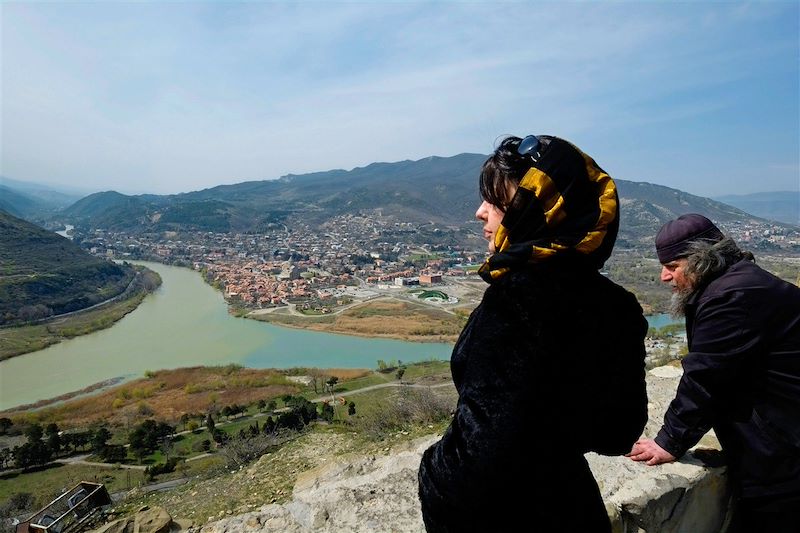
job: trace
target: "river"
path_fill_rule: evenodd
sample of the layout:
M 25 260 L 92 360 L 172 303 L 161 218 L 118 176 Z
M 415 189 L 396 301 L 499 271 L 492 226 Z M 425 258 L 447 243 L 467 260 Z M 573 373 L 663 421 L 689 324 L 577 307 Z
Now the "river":
M 0 362 L 0 410 L 57 396 L 115 377 L 130 379 L 141 376 L 148 370 L 234 363 L 256 368 L 285 368 L 299 366 L 358 368 L 376 368 L 378 359 L 412 361 L 449 358 L 452 346 L 445 343 L 419 343 L 341 335 L 286 328 L 229 315 L 222 294 L 204 282 L 200 274 L 190 269 L 144 262 L 142 264 L 161 274 L 163 284 L 156 292 L 146 297 L 139 307 L 110 328 L 65 341 L 47 348 Z
M 217 365 L 236 363 L 255 368 L 286 368 L 295 366 L 357 368 L 376 368 L 378 359 L 412 361 L 449 358 L 452 347 L 445 343 L 415 343 L 396 340 L 366 338 L 286 328 L 229 315 L 222 294 L 205 283 L 199 273 L 189 269 L 148 262 L 140 262 L 160 274 L 164 283 L 156 292 L 146 297 L 139 307 L 110 328 L 62 342 L 44 349 L 0 362 L 0 410 L 62 395 L 113 378 L 132 379 L 143 375 L 145 371 L 203 365 Z M 660 327 L 671 321 L 665 314 L 648 318 L 653 326 Z

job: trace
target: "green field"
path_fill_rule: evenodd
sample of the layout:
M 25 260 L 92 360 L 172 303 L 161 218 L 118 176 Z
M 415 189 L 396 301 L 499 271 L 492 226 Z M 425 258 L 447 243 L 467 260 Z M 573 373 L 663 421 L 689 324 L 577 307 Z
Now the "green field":
M 157 475 L 156 483 L 185 477 L 189 483 L 162 494 L 135 494 L 115 506 L 118 511 L 132 512 L 142 504 L 163 504 L 169 511 L 192 517 L 207 517 L 238 506 L 268 503 L 273 497 L 280 502 L 288 496 L 298 474 L 327 458 L 320 455 L 316 444 L 306 451 L 306 441 L 329 440 L 325 435 L 336 436 L 337 445 L 331 453 L 357 452 L 363 454 L 385 453 L 386 447 L 425 435 L 443 431 L 448 422 L 450 409 L 440 411 L 436 419 L 415 420 L 415 411 L 396 410 L 397 405 L 410 398 L 413 405 L 425 390 L 392 386 L 360 393 L 355 390 L 379 384 L 399 385 L 395 369 L 385 373 L 374 371 L 365 376 L 340 382 L 334 387 L 337 398 L 345 398 L 345 406 L 336 401 L 333 425 L 323 422 L 310 425 L 282 447 L 269 455 L 268 474 L 247 481 L 254 486 L 242 486 L 241 479 L 226 464 L 226 451 L 212 448 L 210 456 L 197 457 L 205 453 L 194 445 L 211 436 L 205 429 L 177 435 L 168 451 L 170 457 L 178 456 L 188 460 L 179 463 L 174 472 Z M 124 492 L 144 484 L 145 477 L 142 469 L 57 464 L 37 471 L 0 475 L 0 503 L 16 493 L 32 493 L 37 508 L 49 502 L 64 489 L 82 481 L 104 482 L 110 493 Z M 447 383 L 450 376 L 449 363 L 445 361 L 428 361 L 405 364 L 404 383 L 419 381 L 426 384 Z M 216 427 L 233 436 L 257 422 L 262 426 L 269 415 L 250 405 L 245 415 L 230 419 L 215 417 Z M 164 463 L 167 459 L 162 449 L 142 459 L 143 466 Z M 434 396 L 454 402 L 455 390 L 446 386 L 430 390 Z M 201 499 L 192 494 L 206 489 L 210 492 L 225 491 L 226 499 Z M 113 427 L 112 443 L 123 443 L 128 433 L 123 427 Z M 309 387 L 301 393 L 306 398 L 326 397 L 326 393 Z M 348 415 L 349 402 L 355 403 L 356 415 Z M 317 369 L 298 369 L 300 373 L 323 372 Z M 137 460 L 130 456 L 125 463 L 137 466 Z M 278 399 L 278 409 L 284 404 Z

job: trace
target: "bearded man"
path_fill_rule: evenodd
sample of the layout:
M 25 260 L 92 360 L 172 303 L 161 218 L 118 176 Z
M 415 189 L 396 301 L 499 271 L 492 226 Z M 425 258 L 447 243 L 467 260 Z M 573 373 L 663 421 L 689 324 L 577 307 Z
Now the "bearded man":
M 666 412 L 663 425 L 655 439 L 639 439 L 628 455 L 631 459 L 653 465 L 673 461 L 680 457 L 713 427 L 725 454 L 734 496 L 733 524 L 728 531 L 747 532 L 765 531 L 798 533 L 800 529 L 800 288 L 776 277 L 757 266 L 751 253 L 743 251 L 708 219 L 698 214 L 687 214 L 665 224 L 656 236 L 656 247 L 659 260 L 662 264 L 661 281 L 670 284 L 673 290 L 672 311 L 685 317 L 689 352 L 682 361 L 684 371 L 674 399 Z

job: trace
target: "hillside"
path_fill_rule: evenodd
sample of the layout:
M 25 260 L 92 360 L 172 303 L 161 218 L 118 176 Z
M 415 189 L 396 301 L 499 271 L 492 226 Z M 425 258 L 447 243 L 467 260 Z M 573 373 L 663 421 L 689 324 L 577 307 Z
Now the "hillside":
M 255 181 L 221 186 L 194 192 L 167 196 L 146 195 L 128 196 L 113 192 L 98 193 L 84 198 L 64 211 L 60 218 L 84 229 L 103 229 L 132 232 L 196 230 L 222 232 L 261 231 L 273 224 L 321 224 L 341 214 L 377 213 L 406 222 L 463 228 L 473 217 L 478 202 L 477 177 L 485 155 L 461 154 L 453 157 L 429 157 L 421 160 L 390 163 L 376 163 L 349 171 L 337 170 L 300 175 L 288 175 L 276 180 Z M 686 212 L 699 212 L 723 224 L 750 224 L 760 220 L 730 205 L 659 185 L 617 179 L 622 206 L 621 246 L 635 247 L 651 242 L 658 228 L 667 221 Z
M 124 291 L 136 274 L 132 268 L 91 256 L 69 240 L 0 210 L 0 324 L 31 320 L 82 309 L 108 299 Z

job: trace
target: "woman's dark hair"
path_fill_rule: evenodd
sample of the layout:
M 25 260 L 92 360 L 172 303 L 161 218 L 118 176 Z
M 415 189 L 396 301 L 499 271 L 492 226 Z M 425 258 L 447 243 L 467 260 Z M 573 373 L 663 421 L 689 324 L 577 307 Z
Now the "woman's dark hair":
M 504 138 L 491 156 L 484 162 L 479 179 L 479 187 L 481 198 L 493 205 L 505 210 L 512 198 L 508 197 L 508 184 L 518 185 L 526 173 L 531 167 L 531 159 L 529 155 L 522 155 L 517 151 L 522 138 L 514 136 Z

